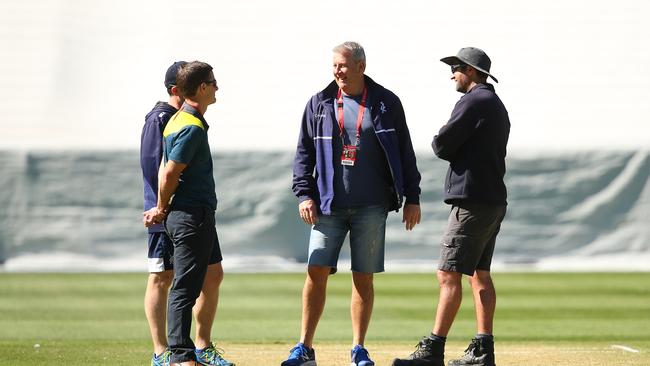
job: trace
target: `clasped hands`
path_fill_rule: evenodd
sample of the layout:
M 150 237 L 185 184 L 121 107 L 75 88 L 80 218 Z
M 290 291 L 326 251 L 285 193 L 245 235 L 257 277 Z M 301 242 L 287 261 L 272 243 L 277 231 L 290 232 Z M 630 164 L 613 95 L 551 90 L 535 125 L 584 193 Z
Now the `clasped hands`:
M 144 212 L 143 213 L 143 218 L 142 220 L 145 227 L 149 227 L 163 222 L 167 214 L 167 209 L 161 209 L 157 207 L 154 207 Z

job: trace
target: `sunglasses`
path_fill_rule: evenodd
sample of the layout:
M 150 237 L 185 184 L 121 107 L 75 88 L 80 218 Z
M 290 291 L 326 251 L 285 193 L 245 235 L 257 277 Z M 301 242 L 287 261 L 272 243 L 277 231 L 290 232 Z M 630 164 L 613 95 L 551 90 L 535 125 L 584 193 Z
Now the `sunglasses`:
M 215 80 L 207 80 L 202 82 L 204 82 L 204 83 L 212 85 L 218 90 L 219 89 L 217 85 L 217 81 Z
M 466 69 L 467 65 L 463 64 L 459 64 L 457 65 L 451 65 L 451 72 L 454 73 L 458 71 L 464 71 Z

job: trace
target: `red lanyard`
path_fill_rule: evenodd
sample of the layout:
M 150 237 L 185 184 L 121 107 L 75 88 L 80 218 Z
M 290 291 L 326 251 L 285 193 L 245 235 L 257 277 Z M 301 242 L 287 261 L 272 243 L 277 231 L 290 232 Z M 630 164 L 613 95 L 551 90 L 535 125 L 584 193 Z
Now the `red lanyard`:
M 359 109 L 357 120 L 356 131 L 356 141 L 355 146 L 359 146 L 360 135 L 360 131 L 362 123 L 365 110 L 366 101 L 367 93 L 367 89 L 368 88 L 364 87 L 361 103 Z M 343 134 L 345 129 L 344 124 L 344 116 L 342 90 L 339 88 L 337 96 L 338 114 L 338 122 L 340 130 L 340 136 L 343 141 Z

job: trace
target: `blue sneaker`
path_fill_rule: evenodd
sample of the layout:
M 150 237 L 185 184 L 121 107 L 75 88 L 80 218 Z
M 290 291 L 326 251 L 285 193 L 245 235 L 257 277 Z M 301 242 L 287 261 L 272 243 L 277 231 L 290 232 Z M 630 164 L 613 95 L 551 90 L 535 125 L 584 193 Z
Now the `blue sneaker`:
M 299 343 L 291 349 L 290 354 L 288 359 L 281 363 L 281 366 L 316 366 L 315 353 L 314 349 L 308 349 L 303 343 Z
M 351 361 L 350 366 L 374 366 L 375 364 L 369 357 L 368 351 L 360 345 L 356 345 L 351 351 Z
M 206 366 L 235 366 L 235 364 L 229 361 L 225 360 L 222 356 L 223 353 L 225 353 L 224 350 L 217 348 L 216 349 L 212 343 L 204 349 L 195 349 L 196 360 L 198 364 Z
M 164 352 L 159 355 L 153 354 L 151 361 L 151 366 L 170 366 L 170 359 L 171 353 L 169 350 L 165 350 Z

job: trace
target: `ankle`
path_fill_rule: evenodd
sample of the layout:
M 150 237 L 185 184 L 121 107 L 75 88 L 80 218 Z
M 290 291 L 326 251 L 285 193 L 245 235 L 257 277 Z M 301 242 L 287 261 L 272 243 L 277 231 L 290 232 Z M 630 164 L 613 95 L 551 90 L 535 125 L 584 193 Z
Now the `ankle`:
M 203 350 L 206 348 L 210 347 L 212 344 L 212 342 L 208 341 L 202 341 L 198 340 L 195 342 L 195 346 L 196 350 Z

